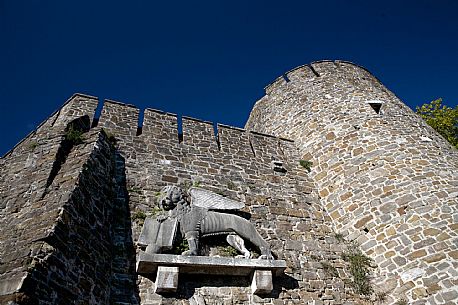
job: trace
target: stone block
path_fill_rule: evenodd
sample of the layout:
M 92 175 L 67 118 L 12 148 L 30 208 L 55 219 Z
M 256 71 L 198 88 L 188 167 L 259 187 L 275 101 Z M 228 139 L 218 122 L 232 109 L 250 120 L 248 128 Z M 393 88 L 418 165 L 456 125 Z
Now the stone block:
M 272 279 L 272 272 L 269 270 L 255 270 L 253 274 L 253 278 L 251 287 L 253 295 L 254 294 L 267 294 L 271 292 L 273 288 Z
M 438 253 L 434 254 L 425 258 L 425 261 L 428 263 L 432 263 L 437 262 L 446 258 L 445 254 L 443 253 Z
M 448 255 L 454 259 L 457 259 L 458 261 L 458 250 L 456 250 L 448 252 Z
M 18 291 L 21 287 L 25 278 L 25 274 L 19 274 L 16 276 L 12 276 L 12 277 L 8 279 L 4 279 L 0 280 L 0 296 L 3 296 L 7 295 L 12 294 Z
M 426 251 L 423 249 L 419 250 L 413 252 L 408 255 L 408 256 L 410 260 L 414 260 L 427 255 Z
M 159 266 L 179 267 L 181 273 L 192 274 L 214 274 L 221 275 L 248 276 L 255 270 L 261 269 L 266 270 L 270 270 L 277 276 L 282 275 L 286 267 L 286 261 L 282 260 L 249 259 L 241 258 L 218 257 L 196 256 L 189 256 L 166 254 L 150 254 L 140 251 L 137 263 L 137 272 L 141 274 L 150 274 L 155 272 Z
M 155 293 L 168 293 L 177 291 L 178 283 L 179 267 L 169 267 L 159 266 L 157 272 L 156 280 L 155 285 Z
M 412 290 L 412 295 L 414 299 L 419 299 L 424 298 L 428 296 L 428 294 L 425 288 L 423 287 L 417 287 Z
M 450 290 L 452 291 L 445 292 L 441 294 L 442 298 L 446 301 L 451 301 L 458 298 L 458 292 L 455 290 Z

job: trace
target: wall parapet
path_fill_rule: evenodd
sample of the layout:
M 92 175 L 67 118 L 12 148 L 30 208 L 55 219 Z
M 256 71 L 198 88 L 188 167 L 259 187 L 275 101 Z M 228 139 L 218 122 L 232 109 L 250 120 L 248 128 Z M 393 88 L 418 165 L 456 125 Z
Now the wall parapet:
M 256 156 L 255 149 L 262 149 L 256 147 L 258 143 L 262 143 L 259 139 L 264 138 L 263 143 L 275 141 L 289 143 L 295 142 L 283 137 L 279 137 L 254 131 L 249 131 L 242 128 L 217 123 L 216 125 L 212 122 L 187 116 L 180 117 L 175 114 L 149 108 L 146 108 L 143 113 L 144 117 L 142 126 L 138 125 L 138 118 L 140 114 L 140 110 L 133 105 L 110 100 L 105 100 L 99 122 L 97 126 L 105 129 L 111 134 L 122 142 L 129 143 L 133 141 L 145 141 L 149 142 L 153 140 L 163 144 L 172 145 L 181 145 L 193 147 L 201 151 L 223 151 L 227 148 L 243 145 L 247 148 L 238 148 L 237 151 L 251 152 L 252 156 Z M 178 128 L 181 120 L 182 133 Z M 256 142 L 252 139 L 256 137 Z
M 311 81 L 324 75 L 333 73 L 338 71 L 338 69 L 344 66 L 352 66 L 352 67 L 363 71 L 369 76 L 379 81 L 368 69 L 364 67 L 349 61 L 341 60 L 317 60 L 319 61 L 314 61 L 308 64 L 301 65 L 287 71 L 270 83 L 264 87 L 265 93 L 267 95 L 271 94 L 274 91 L 286 85 L 291 82 L 294 82 L 297 75 L 300 74 L 301 81 Z

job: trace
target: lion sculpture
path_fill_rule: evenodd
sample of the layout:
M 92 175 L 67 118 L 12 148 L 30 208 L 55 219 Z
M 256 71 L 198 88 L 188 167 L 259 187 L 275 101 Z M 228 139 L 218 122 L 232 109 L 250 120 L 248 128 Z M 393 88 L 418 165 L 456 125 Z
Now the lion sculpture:
M 230 199 L 204 189 L 193 187 L 186 193 L 179 186 L 167 186 L 162 189 L 159 204 L 163 211 L 157 218 L 146 218 L 138 244 L 147 246 L 145 251 L 150 254 L 159 253 L 172 248 L 178 229 L 187 242 L 190 248 L 181 255 L 199 255 L 199 238 L 206 235 L 228 234 L 226 241 L 245 256 L 245 258 L 250 258 L 252 254 L 245 248 L 244 240 L 248 241 L 260 249 L 262 259 L 273 259 L 268 243 L 264 240 L 249 221 L 237 215 L 221 212 L 231 210 L 238 210 L 244 207 L 243 203 Z

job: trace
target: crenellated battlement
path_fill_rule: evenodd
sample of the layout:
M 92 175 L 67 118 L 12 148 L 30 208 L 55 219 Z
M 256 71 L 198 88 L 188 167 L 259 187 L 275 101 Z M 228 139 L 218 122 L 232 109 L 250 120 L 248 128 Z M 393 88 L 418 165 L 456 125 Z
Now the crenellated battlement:
M 133 141 L 153 142 L 176 146 L 191 147 L 198 150 L 202 153 L 217 152 L 247 158 L 255 158 L 271 159 L 283 154 L 282 147 L 287 145 L 281 143 L 288 143 L 293 141 L 283 138 L 222 124 L 215 124 L 211 122 L 186 116 L 180 117 L 175 114 L 169 113 L 154 109 L 146 108 L 143 113 L 143 124 L 139 126 L 140 109 L 133 105 L 107 99 L 103 102 L 100 118 L 95 117 L 97 107 L 100 102 L 97 97 L 84 94 L 76 93 L 66 101 L 62 108 L 55 112 L 9 152 L 5 156 L 9 154 L 19 145 L 29 137 L 33 136 L 40 128 L 53 128 L 62 129 L 71 121 L 79 117 L 85 116 L 89 117 L 92 128 L 102 128 L 122 143 L 129 143 Z M 180 119 L 181 120 L 182 132 L 178 128 Z
M 405 105 L 365 68 L 346 61 L 323 60 L 300 66 L 284 73 L 265 88 L 265 95 L 254 105 L 245 129 L 147 108 L 143 110 L 133 105 L 76 93 L 0 160 L 0 224 L 6 240 L 0 243 L 0 285 L 0 301 L 17 299 L 22 292 L 38 300 L 54 299 L 67 304 L 88 303 L 157 304 L 162 298 L 153 292 L 155 285 L 150 278 L 134 273 L 136 261 L 134 250 L 145 217 L 158 209 L 158 195 L 163 186 L 176 185 L 183 187 L 197 186 L 244 203 L 243 213 L 269 243 L 276 257 L 287 260 L 286 277 L 278 278 L 275 294 L 263 296 L 263 302 L 279 304 L 317 302 L 327 304 L 355 304 L 362 300 L 355 294 L 341 254 L 349 244 L 338 240 L 356 241 L 377 266 L 371 281 L 375 294 L 387 296 L 378 303 L 392 305 L 404 300 L 415 303 L 450 304 L 458 300 L 456 289 L 458 263 L 457 236 L 458 152 Z M 252 296 L 247 284 L 233 282 L 231 287 L 214 286 L 214 279 L 196 278 L 180 280 L 184 294 L 191 297 L 189 303 L 218 304 L 222 301 L 242 304 L 260 301 Z M 22 291 L 17 289 L 33 277 L 41 286 Z M 188 301 L 169 295 L 166 301 L 175 304 Z M 69 137 L 71 128 L 79 132 L 74 140 Z
M 194 118 L 182 116 L 183 144 L 186 145 L 190 145 L 194 146 L 203 152 L 207 150 L 212 151 L 218 150 L 217 135 L 215 135 L 213 123 L 211 122 L 199 120 Z
M 140 110 L 133 105 L 111 100 L 105 100 L 102 109 L 100 118 L 95 118 L 98 127 L 105 129 L 116 138 L 127 143 L 134 140 L 141 141 L 154 142 L 171 145 L 178 145 L 195 148 L 202 153 L 209 152 L 216 152 L 241 154 L 245 157 L 258 157 L 267 158 L 268 155 L 273 156 L 281 154 L 280 146 L 282 142 L 292 142 L 289 140 L 222 124 L 215 124 L 211 122 L 186 116 L 180 117 L 174 114 L 148 108 L 144 110 L 143 125 L 139 125 Z M 181 119 L 182 133 L 178 128 L 180 118 Z M 80 102 L 73 104 L 80 108 Z M 95 101 L 93 96 L 90 101 Z M 91 105 L 94 109 L 97 105 Z
M 44 249 L 66 264 L 66 268 L 49 270 L 45 266 L 36 278 L 41 290 L 28 289 L 27 294 L 37 299 L 53 296 L 54 291 L 65 303 L 74 304 L 76 299 L 88 300 L 90 295 L 85 289 L 102 286 L 108 281 L 111 288 L 101 288 L 103 296 L 93 298 L 106 305 L 108 297 L 117 302 L 135 304 L 141 297 L 133 295 L 151 286 L 150 280 L 131 273 L 136 258 L 131 252 L 138 237 L 140 227 L 136 217 L 157 209 L 156 196 L 163 186 L 172 184 L 184 186 L 196 185 L 246 203 L 243 213 L 253 215 L 253 222 L 264 236 L 277 240 L 275 246 L 279 254 L 283 250 L 286 237 L 283 227 L 293 227 L 285 219 L 293 216 L 295 225 L 300 222 L 299 216 L 315 217 L 322 208 L 318 205 L 310 206 L 318 197 L 299 162 L 297 151 L 290 140 L 234 127 L 146 108 L 141 123 L 142 110 L 132 105 L 111 100 L 99 101 L 96 97 L 75 93 L 60 110 L 56 111 L 0 161 L 0 226 L 6 228 L 8 244 L 0 243 L 0 260 L 6 273 L 0 275 L 0 304 L 5 298 L 14 299 L 32 267 L 29 262 L 43 243 L 42 239 L 49 236 L 50 247 Z M 98 268 L 106 263 L 111 265 L 96 274 L 84 274 L 84 278 L 67 278 L 66 270 L 83 266 L 74 262 L 73 258 L 84 252 L 101 253 L 104 258 L 84 254 L 84 264 Z M 68 296 L 44 280 L 48 270 L 58 282 L 68 283 L 77 294 Z M 69 126 L 77 126 L 77 139 L 69 140 Z M 103 230 L 105 244 L 99 248 L 100 242 L 93 243 Z M 278 229 L 269 222 L 272 217 L 281 217 Z M 66 229 L 76 230 L 67 243 Z M 8 257 L 10 245 L 15 245 L 12 260 Z M 104 228 L 91 231 L 96 223 Z M 295 238 L 304 232 L 295 229 Z M 36 296 L 40 291 L 46 291 L 42 297 Z M 320 216 L 320 226 L 325 220 Z M 84 251 L 78 248 L 84 244 Z M 101 114 L 97 117 L 97 108 Z
M 301 65 L 286 72 L 265 87 L 265 94 L 268 95 L 277 90 L 281 90 L 290 83 L 291 84 L 300 85 L 301 83 L 318 81 L 321 78 L 333 75 L 342 78 L 351 78 L 357 75 L 379 82 L 367 69 L 363 67 L 348 61 L 336 60 L 321 60 L 319 61 L 315 61 L 309 64 Z
M 113 135 L 116 134 L 122 135 L 124 137 L 133 137 L 137 135 L 139 113 L 139 109 L 134 106 L 129 104 L 125 104 L 115 101 L 109 100 L 105 100 L 102 110 L 98 125 L 105 129 L 109 130 Z
M 155 139 L 159 141 L 174 141 L 178 143 L 179 140 L 177 131 L 178 129 L 178 122 L 176 114 L 168 113 L 158 110 L 147 108 L 144 112 L 144 116 L 142 130 L 142 137 Z

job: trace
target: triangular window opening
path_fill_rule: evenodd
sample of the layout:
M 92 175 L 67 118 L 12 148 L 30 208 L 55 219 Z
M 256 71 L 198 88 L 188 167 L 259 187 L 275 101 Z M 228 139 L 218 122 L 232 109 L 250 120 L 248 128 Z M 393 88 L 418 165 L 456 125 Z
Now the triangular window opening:
M 368 102 L 370 103 L 368 103 L 377 114 L 380 114 L 380 110 L 381 110 L 382 103 Z

